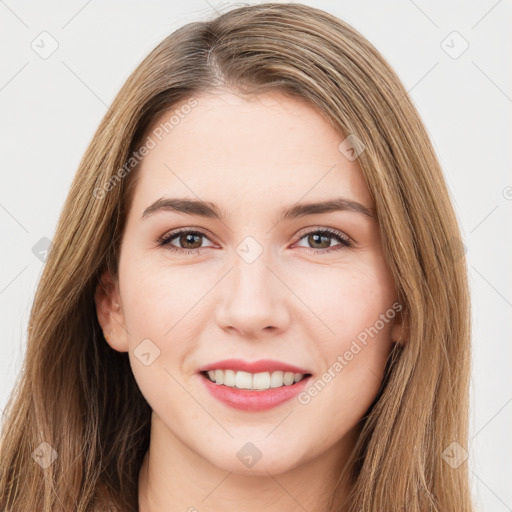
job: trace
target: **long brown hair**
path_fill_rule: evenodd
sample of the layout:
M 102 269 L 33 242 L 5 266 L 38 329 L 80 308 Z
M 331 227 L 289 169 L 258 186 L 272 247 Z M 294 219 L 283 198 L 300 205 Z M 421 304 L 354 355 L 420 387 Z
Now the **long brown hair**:
M 365 149 L 357 158 L 375 204 L 385 257 L 394 278 L 409 330 L 406 338 L 391 351 L 380 393 L 361 422 L 361 433 L 347 467 L 354 485 L 342 509 L 363 512 L 472 511 L 466 460 L 462 456 L 467 439 L 470 362 L 470 307 L 466 263 L 458 225 L 438 160 L 421 120 L 399 78 L 375 48 L 350 25 L 321 10 L 299 4 L 268 3 L 235 8 L 207 21 L 189 23 L 168 36 L 147 56 L 126 81 L 99 126 L 82 159 L 63 208 L 30 314 L 27 349 L 23 369 L 6 408 L 0 448 L 0 509 L 19 512 L 67 510 L 91 511 L 111 504 L 123 511 L 137 511 L 139 469 L 149 443 L 151 409 L 138 389 L 126 353 L 114 352 L 104 339 L 96 315 L 94 296 L 101 272 L 107 267 L 115 276 L 124 224 L 136 180 L 139 151 L 158 116 L 219 85 L 248 94 L 278 90 L 315 106 L 340 134 L 356 136 Z M 460 463 L 450 463 L 455 452 Z

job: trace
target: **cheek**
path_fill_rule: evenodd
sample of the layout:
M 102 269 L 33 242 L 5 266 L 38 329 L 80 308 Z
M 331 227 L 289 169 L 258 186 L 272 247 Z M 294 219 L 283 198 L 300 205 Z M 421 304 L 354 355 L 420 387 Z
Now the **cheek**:
M 141 257 L 140 260 L 127 261 L 120 274 L 123 306 L 126 322 L 132 341 L 139 336 L 149 337 L 153 336 L 157 339 L 162 340 L 170 338 L 173 327 L 187 312 L 196 301 L 201 287 L 195 279 L 190 267 L 186 270 L 161 263 L 156 263 L 147 257 L 145 262 Z
M 204 298 L 215 281 L 215 275 L 210 279 L 198 274 L 193 265 L 177 267 L 173 267 L 167 262 L 144 261 L 141 259 L 125 260 L 125 266 L 120 270 L 121 288 L 124 314 L 127 328 L 131 367 L 143 395 L 152 406 L 162 399 L 161 390 L 166 389 L 170 394 L 172 402 L 178 404 L 187 399 L 183 394 L 183 390 L 172 377 L 180 378 L 184 370 L 183 365 L 189 355 L 197 349 L 197 343 L 200 338 L 198 331 L 204 326 L 205 319 L 212 318 L 207 310 L 209 302 Z M 153 361 L 145 367 L 148 358 Z
M 345 345 L 369 328 L 391 307 L 393 288 L 387 276 L 374 267 L 362 265 L 358 267 L 330 269 L 329 273 L 310 281 L 303 293 L 311 302 L 311 309 L 315 311 L 328 329 L 328 335 L 324 337 L 327 348 L 338 352 L 344 349 Z M 387 325 L 381 330 L 388 332 L 391 327 Z
M 324 371 L 312 384 L 311 390 L 318 407 L 324 407 L 338 417 L 340 424 L 346 424 L 349 418 L 355 422 L 363 415 L 377 394 L 384 372 L 386 361 L 393 344 L 390 335 L 394 312 L 392 308 L 393 291 L 392 282 L 386 274 L 376 271 L 374 267 L 351 269 L 340 269 L 332 274 L 329 284 L 330 293 L 322 294 L 318 286 L 311 286 L 315 298 L 314 307 L 321 312 L 321 319 L 329 328 L 330 332 L 326 335 L 316 336 L 318 350 L 324 363 Z
M 189 351 L 194 349 L 193 345 L 185 342 L 188 338 L 184 330 L 194 316 L 195 309 L 190 310 L 198 296 L 188 279 L 188 285 L 182 269 L 176 269 L 160 264 L 145 262 L 141 259 L 125 260 L 124 267 L 120 268 L 121 292 L 128 335 L 130 364 L 136 381 L 141 392 L 154 411 L 165 415 L 166 410 L 181 410 L 187 406 L 189 398 L 179 383 L 181 379 L 180 366 Z
M 383 323 L 382 329 L 377 328 L 382 324 L 375 325 L 375 318 L 371 324 L 365 322 L 370 317 L 361 314 L 351 317 L 347 314 L 342 316 L 348 321 L 336 324 L 338 334 L 333 342 L 319 344 L 325 366 L 323 372 L 315 377 L 300 398 L 299 402 L 314 410 L 316 419 L 323 423 L 327 417 L 335 437 L 340 437 L 359 422 L 368 410 L 378 393 L 382 380 L 388 355 L 392 347 L 392 342 L 389 335 L 390 324 Z

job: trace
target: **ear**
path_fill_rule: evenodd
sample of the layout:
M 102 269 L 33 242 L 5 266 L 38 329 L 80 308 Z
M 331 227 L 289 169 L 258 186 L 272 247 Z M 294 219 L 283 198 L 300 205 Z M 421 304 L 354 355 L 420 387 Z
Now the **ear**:
M 114 350 L 122 352 L 127 352 L 129 347 L 124 315 L 123 308 L 119 291 L 119 287 L 117 279 L 113 278 L 108 270 L 101 274 L 100 281 L 97 286 L 94 297 L 95 301 L 98 320 L 103 332 L 104 337 L 107 342 Z

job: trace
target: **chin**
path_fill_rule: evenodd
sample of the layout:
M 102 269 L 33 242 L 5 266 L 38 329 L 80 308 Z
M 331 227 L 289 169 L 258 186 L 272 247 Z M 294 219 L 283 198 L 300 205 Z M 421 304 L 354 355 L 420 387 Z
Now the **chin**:
M 218 468 L 237 474 L 244 475 L 263 476 L 268 477 L 268 473 L 273 474 L 280 474 L 291 470 L 300 465 L 301 461 L 297 452 L 291 445 L 288 453 L 284 452 L 282 443 L 270 443 L 263 440 L 255 442 L 247 441 L 240 442 L 234 441 L 234 447 L 230 446 L 222 450 L 217 449 L 215 453 L 205 454 L 205 457 Z

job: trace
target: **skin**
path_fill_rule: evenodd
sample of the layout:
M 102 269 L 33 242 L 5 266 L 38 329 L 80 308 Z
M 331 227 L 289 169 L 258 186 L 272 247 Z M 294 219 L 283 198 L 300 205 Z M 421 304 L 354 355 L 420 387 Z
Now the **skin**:
M 135 379 L 153 411 L 150 446 L 138 476 L 140 512 L 199 511 L 266 511 L 327 510 L 328 497 L 359 432 L 357 425 L 378 393 L 388 353 L 401 334 L 398 316 L 387 323 L 307 405 L 293 399 L 265 412 L 247 412 L 230 408 L 209 395 L 197 371 L 200 366 L 233 356 L 251 361 L 264 358 L 276 359 L 309 369 L 316 380 L 349 349 L 356 336 L 377 321 L 398 300 L 394 282 L 383 256 L 377 220 L 353 211 L 326 212 L 277 223 L 280 210 L 297 202 L 312 202 L 343 196 L 371 208 L 373 203 L 357 161 L 348 160 L 337 148 L 343 139 L 312 106 L 276 92 L 245 98 L 227 89 L 196 96 L 199 104 L 144 158 L 122 240 L 118 277 L 104 273 L 96 294 L 98 319 L 113 350 L 128 351 Z M 221 220 L 165 211 L 140 219 L 145 208 L 164 195 L 209 201 L 219 205 L 226 217 Z M 177 236 L 171 242 L 175 248 L 203 248 L 192 254 L 173 253 L 155 243 L 158 238 L 184 226 L 206 234 L 195 240 Z M 264 252 L 250 265 L 235 251 L 245 236 L 253 236 Z M 334 237 L 312 239 L 306 235 L 328 226 L 351 238 L 354 246 L 337 250 L 341 243 Z M 148 337 L 161 354 L 146 367 L 133 351 Z M 263 454 L 260 460 L 250 468 L 242 464 L 236 453 L 249 441 Z M 348 483 L 340 487 L 340 500 L 348 490 Z M 167 111 L 156 124 L 169 118 Z

